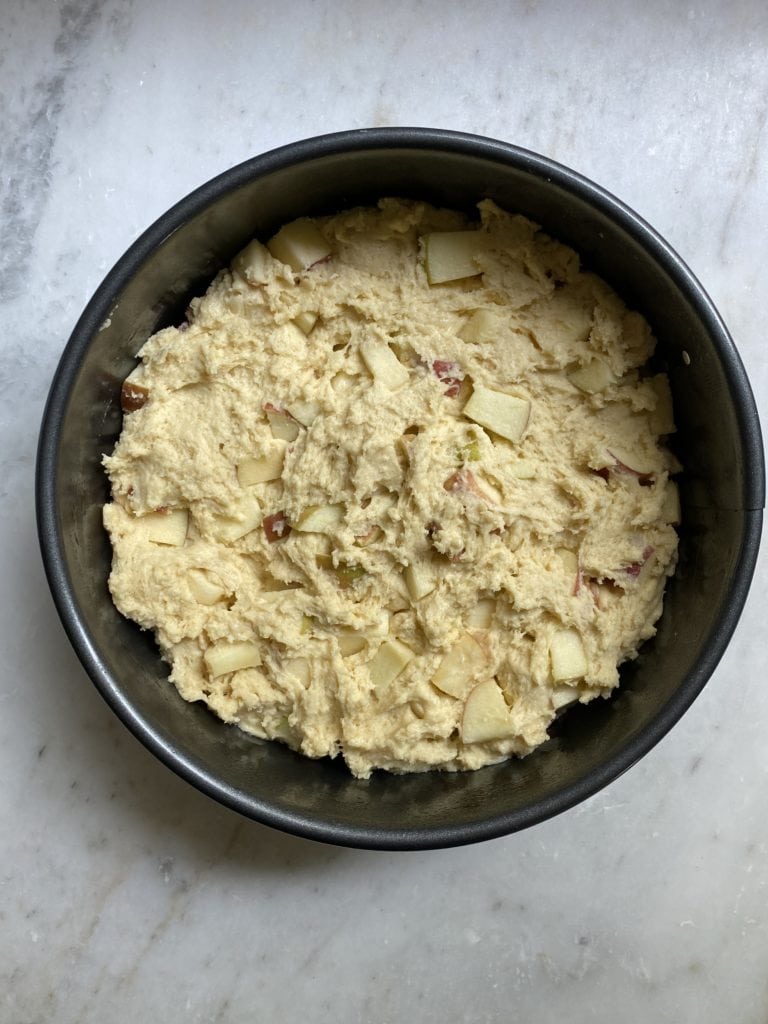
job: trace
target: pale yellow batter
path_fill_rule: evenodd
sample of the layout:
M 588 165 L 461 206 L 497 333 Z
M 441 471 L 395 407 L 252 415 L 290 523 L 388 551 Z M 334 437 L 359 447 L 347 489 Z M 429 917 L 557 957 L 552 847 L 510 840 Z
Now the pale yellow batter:
M 148 340 L 123 390 L 124 428 L 113 455 L 104 459 L 114 496 L 103 512 L 114 550 L 110 589 L 119 611 L 154 632 L 180 694 L 258 736 L 281 740 L 311 757 L 342 754 L 354 774 L 365 778 L 377 767 L 399 771 L 474 768 L 536 748 L 561 706 L 608 694 L 618 681 L 617 666 L 635 655 L 661 613 L 665 578 L 674 570 L 679 510 L 672 474 L 679 468 L 662 441 L 674 428 L 667 379 L 642 372 L 655 344 L 646 323 L 596 277 L 580 271 L 577 254 L 539 232 L 531 222 L 482 201 L 479 223 L 420 203 L 383 200 L 374 208 L 288 225 L 265 247 L 254 241 L 191 307 L 188 326 L 164 329 Z

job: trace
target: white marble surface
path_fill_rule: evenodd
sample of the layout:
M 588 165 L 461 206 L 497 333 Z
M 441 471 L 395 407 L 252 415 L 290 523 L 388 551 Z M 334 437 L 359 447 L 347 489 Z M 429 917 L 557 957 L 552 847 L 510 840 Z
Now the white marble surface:
M 56 361 L 79 312 L 107 269 L 144 227 L 186 191 L 251 154 L 300 137 L 348 127 L 415 123 L 487 133 L 550 155 L 595 178 L 639 210 L 677 247 L 709 289 L 734 334 L 763 409 L 768 398 L 764 262 L 768 223 L 768 12 L 764 2 L 506 2 L 230 0 L 220 5 L 199 0 L 4 0 L 0 7 L 0 302 L 0 577 L 3 668 L 0 687 L 0 1022 L 10 1024 L 167 1020 L 194 1022 L 309 1021 L 339 1024 L 528 1021 L 763 1023 L 768 1019 L 768 706 L 764 617 L 768 590 L 765 557 L 736 637 L 705 692 L 669 737 L 623 778 L 579 808 L 517 836 L 455 851 L 391 855 L 339 850 L 289 838 L 241 819 L 192 790 L 155 761 L 114 719 L 77 664 L 55 616 L 40 566 L 32 510 L 33 454 L 43 401 Z

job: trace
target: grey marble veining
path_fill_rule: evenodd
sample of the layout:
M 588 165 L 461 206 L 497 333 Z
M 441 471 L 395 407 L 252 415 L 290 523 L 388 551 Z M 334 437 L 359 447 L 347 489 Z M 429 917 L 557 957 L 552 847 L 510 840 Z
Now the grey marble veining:
M 0 681 L 0 1023 L 136 1021 L 243 1022 L 272 1019 L 364 1024 L 574 1020 L 762 1024 L 768 1019 L 768 709 L 765 632 L 766 556 L 733 643 L 700 699 L 663 742 L 624 777 L 577 809 L 519 835 L 463 850 L 383 855 L 322 847 L 258 827 L 213 804 L 163 768 L 123 729 L 89 684 L 62 634 L 39 565 L 32 506 L 33 461 L 38 425 L 51 374 L 73 324 L 104 273 L 150 222 L 190 189 L 241 159 L 300 137 L 356 126 L 423 124 L 484 133 L 541 151 L 592 177 L 633 206 L 669 239 L 708 288 L 733 332 L 763 410 L 768 398 L 763 264 L 768 227 L 768 10 L 762 0 L 698 3 L 480 0 L 474 5 L 395 1 L 177 3 L 173 0 L 10 0 L 0 6 L 0 572 L 3 668 Z

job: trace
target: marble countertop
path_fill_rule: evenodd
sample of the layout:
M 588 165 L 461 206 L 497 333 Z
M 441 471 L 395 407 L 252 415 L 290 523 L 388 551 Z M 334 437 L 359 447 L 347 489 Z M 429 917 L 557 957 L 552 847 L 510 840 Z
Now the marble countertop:
M 0 572 L 3 668 L 0 678 L 0 1011 L 1 1024 L 162 1020 L 235 1023 L 267 1020 L 373 1024 L 568 1020 L 763 1024 L 768 1018 L 768 719 L 765 555 L 735 638 L 708 686 L 682 721 L 641 763 L 588 802 L 524 833 L 461 850 L 400 854 L 342 850 L 302 841 L 248 822 L 210 801 L 163 768 L 118 722 L 90 684 L 63 635 L 44 580 L 35 535 L 32 489 L 36 435 L 48 385 L 71 328 L 101 277 L 143 229 L 179 197 L 223 169 L 277 144 L 349 127 L 421 124 L 483 133 L 542 152 L 592 177 L 634 207 L 668 238 L 708 288 L 733 333 L 762 408 L 768 400 L 764 263 L 768 221 L 768 10 L 762 0 L 705 3 L 476 0 L 475 4 L 369 0 L 206 3 L 202 0 L 7 0 L 0 11 L 0 296 L 4 329 L 0 341 Z

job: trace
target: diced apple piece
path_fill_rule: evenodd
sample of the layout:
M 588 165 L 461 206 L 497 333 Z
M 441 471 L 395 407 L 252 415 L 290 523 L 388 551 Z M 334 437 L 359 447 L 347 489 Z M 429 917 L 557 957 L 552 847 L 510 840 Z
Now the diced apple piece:
M 348 657 L 360 652 L 366 647 L 366 637 L 359 633 L 356 634 L 350 633 L 348 634 L 343 634 L 338 637 L 338 643 L 342 657 Z
M 130 413 L 139 409 L 146 403 L 149 397 L 149 390 L 144 384 L 145 369 L 143 364 L 139 363 L 123 382 L 121 390 L 121 408 L 124 413 Z
M 331 387 L 335 395 L 339 396 L 348 395 L 353 389 L 357 387 L 360 379 L 357 373 L 353 374 L 341 372 L 334 375 L 331 380 Z
M 287 742 L 293 738 L 293 733 L 287 716 L 281 716 L 270 728 L 268 732 L 268 738 L 275 740 Z
M 581 589 L 582 581 L 582 574 L 578 554 L 572 550 L 567 548 L 562 547 L 555 550 L 555 554 L 557 557 L 571 586 L 571 592 L 573 596 L 578 595 Z
M 429 565 L 417 563 L 406 567 L 403 572 L 403 578 L 412 601 L 417 602 L 430 593 L 435 589 L 436 581 Z
M 558 710 L 562 708 L 578 701 L 580 695 L 579 691 L 576 687 L 563 685 L 553 688 L 550 695 L 550 699 L 554 710 Z
M 672 481 L 668 481 L 664 494 L 661 511 L 661 516 L 664 522 L 673 525 L 679 525 L 681 521 L 681 507 L 678 486 Z
M 409 373 L 407 369 L 398 359 L 390 347 L 385 343 L 372 338 L 368 338 L 363 340 L 360 346 L 360 354 L 365 365 L 376 381 L 391 390 L 396 390 L 409 381 Z
M 269 270 L 272 263 L 272 258 L 264 245 L 257 241 L 251 241 L 234 259 L 232 263 L 232 270 L 238 274 L 251 284 L 257 285 L 266 283 L 269 278 Z
M 486 629 L 490 627 L 496 607 L 496 601 L 492 598 L 485 598 L 480 600 L 470 612 L 467 619 L 467 626 L 471 629 Z
M 516 733 L 512 717 L 503 695 L 495 679 L 488 679 L 477 685 L 470 693 L 465 704 L 461 725 L 462 742 L 469 744 L 506 738 Z
M 289 411 L 290 415 L 302 425 L 308 428 L 312 424 L 319 414 L 321 410 L 321 404 L 314 400 L 298 400 L 291 403 Z
M 305 335 L 309 335 L 317 322 L 318 318 L 318 314 L 306 311 L 303 311 L 296 316 L 293 321 Z
M 301 656 L 284 662 L 281 668 L 281 672 L 290 680 L 300 685 L 304 688 L 308 688 L 311 678 L 309 661 Z
M 582 678 L 588 672 L 588 665 L 582 641 L 578 632 L 573 629 L 562 629 L 554 633 L 550 641 L 549 652 L 552 678 L 556 682 Z
M 369 482 L 372 477 L 381 487 L 386 488 L 391 492 L 399 492 L 402 486 L 404 469 L 401 457 L 405 460 L 409 459 L 410 452 L 404 439 L 407 435 L 403 435 L 392 444 L 384 444 L 374 447 L 369 447 L 366 452 L 366 463 L 365 472 Z M 401 456 L 397 455 L 399 448 Z
M 394 638 L 384 641 L 373 658 L 368 664 L 368 670 L 377 696 L 382 696 L 387 687 L 397 678 L 414 656 L 414 651 L 401 641 Z
M 593 359 L 592 361 L 569 374 L 569 380 L 582 391 L 588 393 L 594 393 L 602 391 L 615 381 L 616 377 L 608 365 L 602 359 Z
M 214 527 L 214 531 L 217 538 L 226 543 L 235 541 L 246 535 L 259 526 L 262 519 L 262 512 L 258 502 L 252 492 L 244 492 L 244 498 L 239 504 L 238 509 L 239 515 L 218 517 Z
M 279 408 L 268 402 L 264 407 L 273 437 L 289 443 L 295 441 L 299 434 L 300 426 L 298 422 L 287 410 Z
M 248 641 L 219 641 L 206 649 L 203 656 L 210 678 L 216 678 L 222 675 L 248 668 L 257 667 L 261 662 L 260 652 L 258 644 Z
M 248 486 L 277 479 L 281 477 L 287 443 L 282 441 L 273 446 L 267 453 L 257 458 L 249 458 L 238 464 L 237 469 L 237 477 L 241 486 Z
M 211 607 L 225 597 L 226 592 L 220 583 L 211 577 L 204 569 L 192 569 L 189 573 L 190 588 L 196 601 L 200 604 Z
M 512 475 L 519 479 L 534 479 L 536 476 L 536 468 L 534 463 L 530 460 L 523 459 L 519 459 L 508 463 L 508 469 Z
M 409 702 L 409 707 L 412 713 L 417 719 L 422 720 L 426 717 L 427 712 L 427 708 L 423 701 L 417 700 L 413 700 Z
M 489 504 L 501 505 L 503 501 L 503 497 L 501 492 L 487 476 L 481 473 L 474 474 L 474 480 L 469 486 L 470 490 Z
M 319 553 L 331 555 L 334 550 L 334 544 L 330 536 L 319 535 L 315 537 L 313 545 L 314 549 Z
M 486 664 L 486 655 L 479 643 L 469 633 L 465 633 L 462 637 L 444 656 L 431 681 L 440 691 L 460 699 L 465 696 L 471 684 Z
M 370 625 L 362 629 L 343 628 L 336 631 L 337 640 L 343 657 L 347 657 L 360 652 L 364 649 L 368 640 L 381 640 L 389 636 L 390 630 L 390 615 L 385 609 L 376 615 L 375 621 Z
M 340 562 L 332 569 L 341 587 L 345 589 L 352 586 L 357 580 L 361 579 L 367 575 L 367 570 L 362 566 L 356 563 Z
M 502 494 L 487 480 L 477 476 L 467 469 L 463 468 L 449 477 L 443 484 L 444 489 L 451 493 L 470 493 L 489 504 L 500 504 L 502 500 Z
M 355 535 L 355 544 L 360 547 L 366 547 L 378 540 L 383 536 L 383 530 L 377 525 L 373 525 L 364 534 Z
M 522 438 L 530 418 L 531 404 L 527 398 L 493 390 L 481 384 L 476 383 L 471 397 L 463 409 L 463 414 L 470 419 L 512 442 L 518 442 Z
M 642 480 L 652 477 L 655 471 L 655 467 L 649 459 L 640 454 L 613 445 L 605 451 L 609 458 L 613 461 L 613 465 L 609 466 L 614 472 L 623 472 L 637 477 Z
M 653 428 L 660 434 L 665 435 L 675 432 L 672 397 L 668 380 L 665 375 L 659 374 L 647 381 L 655 393 L 657 401 L 652 420 Z
M 572 550 L 567 548 L 562 547 L 555 550 L 555 553 L 564 571 L 568 575 L 575 575 L 578 571 L 579 565 L 577 553 Z
M 310 533 L 324 533 L 331 532 L 343 523 L 345 511 L 344 506 L 340 504 L 321 506 L 310 506 L 303 512 L 294 526 L 298 531 Z
M 464 341 L 470 343 L 486 343 L 495 340 L 498 330 L 498 318 L 492 311 L 485 309 L 476 309 L 467 320 L 459 331 L 458 336 Z
M 429 283 L 433 285 L 479 275 L 481 271 L 475 258 L 489 248 L 489 236 L 483 231 L 432 232 L 424 237 L 425 253 L 425 267 Z
M 284 226 L 268 241 L 267 246 L 272 255 L 281 262 L 287 264 L 296 272 L 302 271 L 327 258 L 331 253 L 331 249 L 316 225 L 310 219 L 299 219 Z
M 364 630 L 365 635 L 369 637 L 383 639 L 387 637 L 390 632 L 391 616 L 389 611 L 385 609 L 380 609 L 375 613 L 374 620 Z
M 387 609 L 394 614 L 406 611 L 412 608 L 410 598 L 407 592 L 402 593 L 398 592 L 394 592 L 388 596 Z
M 169 510 L 149 513 L 141 517 L 142 527 L 148 540 L 155 544 L 169 546 L 182 546 L 186 539 L 188 528 L 188 510 Z

